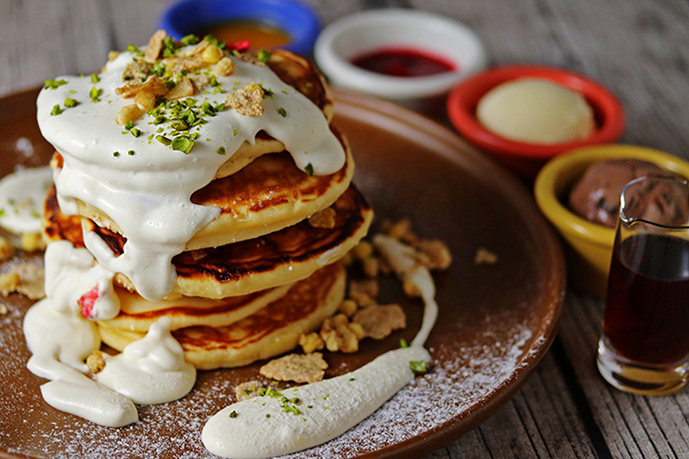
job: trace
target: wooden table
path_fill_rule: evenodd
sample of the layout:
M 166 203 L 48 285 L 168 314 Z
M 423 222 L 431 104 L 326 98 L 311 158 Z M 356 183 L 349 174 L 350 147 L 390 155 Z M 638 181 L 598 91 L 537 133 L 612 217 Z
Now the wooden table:
M 626 109 L 627 127 L 621 142 L 654 147 L 689 159 L 689 2 L 678 0 L 357 0 L 309 0 L 321 13 L 325 23 L 358 10 L 383 7 L 424 8 L 456 19 L 473 28 L 484 39 L 491 65 L 518 63 L 544 64 L 565 67 L 585 74 L 611 89 Z M 516 396 L 487 421 L 442 450 L 428 453 L 435 458 L 490 458 L 689 457 L 689 393 L 686 389 L 674 395 L 653 398 L 624 394 L 607 385 L 598 374 L 594 363 L 603 307 L 602 301 L 568 290 L 559 335 L 537 370 Z M 46 79 L 62 74 L 89 73 L 100 68 L 109 49 L 122 49 L 130 43 L 146 43 L 167 0 L 0 0 L 0 96 L 39 85 Z

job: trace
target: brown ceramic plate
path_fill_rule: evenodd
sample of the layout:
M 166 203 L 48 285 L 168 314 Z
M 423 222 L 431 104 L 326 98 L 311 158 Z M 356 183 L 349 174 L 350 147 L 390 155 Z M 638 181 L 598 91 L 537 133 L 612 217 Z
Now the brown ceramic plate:
M 431 373 L 415 380 L 364 422 L 327 444 L 293 455 L 300 458 L 347 457 L 419 457 L 443 446 L 474 427 L 504 404 L 523 384 L 547 350 L 556 332 L 565 286 L 564 265 L 560 246 L 525 189 L 511 176 L 474 151 L 450 131 L 414 113 L 389 103 L 338 92 L 335 123 L 350 139 L 357 163 L 356 182 L 378 213 L 374 228 L 385 218 L 396 220 L 410 216 L 419 235 L 440 238 L 448 242 L 456 260 L 450 270 L 436 275 L 440 317 L 426 345 L 433 357 Z M 22 318 L 30 302 L 14 294 L 5 300 L 9 313 L 0 318 L 0 457 L 139 457 L 194 458 L 212 457 L 203 446 L 199 435 L 206 420 L 232 400 L 233 386 L 256 375 L 259 364 L 240 369 L 200 372 L 195 389 L 179 402 L 139 408 L 141 423 L 118 429 L 101 427 L 51 408 L 41 398 L 39 386 L 43 381 L 25 368 L 29 355 L 21 330 Z M 7 174 L 18 164 L 35 166 L 46 162 L 52 150 L 41 138 L 35 123 L 35 90 L 0 99 L 0 174 Z M 328 355 L 330 376 L 354 369 L 381 353 L 399 346 L 399 339 L 412 340 L 420 324 L 422 304 L 404 299 L 396 280 L 383 280 L 381 303 L 400 301 L 408 313 L 408 328 L 378 342 L 363 341 L 361 351 L 354 355 Z M 474 257 L 478 248 L 486 248 L 499 256 L 496 264 L 474 264 Z

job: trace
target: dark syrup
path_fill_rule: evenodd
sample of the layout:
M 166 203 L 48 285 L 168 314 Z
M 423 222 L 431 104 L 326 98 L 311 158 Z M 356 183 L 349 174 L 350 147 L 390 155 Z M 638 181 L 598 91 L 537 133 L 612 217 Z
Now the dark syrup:
M 604 318 L 604 331 L 613 347 L 622 355 L 634 361 L 657 364 L 667 364 L 681 361 L 689 352 L 689 241 L 680 238 L 656 234 L 643 234 L 630 237 L 624 241 L 613 255 L 611 267 L 606 310 Z

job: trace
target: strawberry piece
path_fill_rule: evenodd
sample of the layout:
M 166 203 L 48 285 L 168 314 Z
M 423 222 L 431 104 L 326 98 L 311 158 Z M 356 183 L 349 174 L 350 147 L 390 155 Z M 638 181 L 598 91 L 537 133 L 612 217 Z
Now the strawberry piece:
M 82 295 L 77 301 L 81 309 L 82 315 L 87 319 L 91 318 L 93 310 L 94 305 L 98 298 L 98 286 L 96 285 L 93 289 Z
M 229 51 L 235 50 L 240 52 L 244 52 L 248 50 L 250 47 L 250 41 L 245 39 L 238 42 L 232 43 L 226 45 L 226 49 L 231 50 Z

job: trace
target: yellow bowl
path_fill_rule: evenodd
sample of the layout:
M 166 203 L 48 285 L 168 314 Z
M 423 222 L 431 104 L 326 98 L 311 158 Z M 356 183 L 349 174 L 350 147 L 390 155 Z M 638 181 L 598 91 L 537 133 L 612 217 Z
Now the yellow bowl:
M 597 145 L 573 150 L 564 155 L 552 159 L 543 167 L 537 176 L 534 187 L 535 198 L 540 209 L 546 217 L 557 229 L 567 243 L 568 249 L 569 278 L 577 288 L 600 298 L 605 298 L 615 230 L 589 221 L 570 211 L 563 203 L 563 198 L 590 165 L 603 160 L 616 159 L 639 159 L 651 162 L 663 168 L 689 179 L 689 164 L 673 155 L 649 148 L 627 145 Z

